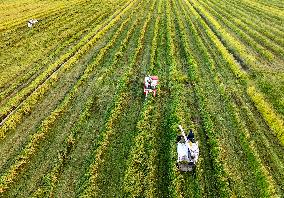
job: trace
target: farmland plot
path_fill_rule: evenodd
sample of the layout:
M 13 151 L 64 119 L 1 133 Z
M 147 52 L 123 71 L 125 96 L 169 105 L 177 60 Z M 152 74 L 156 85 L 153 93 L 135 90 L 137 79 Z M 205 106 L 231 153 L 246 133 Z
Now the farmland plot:
M 284 55 L 283 24 L 284 18 L 283 1 L 227 0 L 223 1 L 203 0 L 80 0 L 62 1 L 10 0 L 0 2 L 0 40 L 0 175 L 0 197 L 283 197 L 284 191 Z M 176 136 L 181 133 L 178 128 L 179 123 L 188 131 L 192 129 L 195 133 L 195 139 L 199 142 L 200 156 L 194 172 L 180 173 L 176 167 Z M 160 78 L 156 97 L 143 95 L 143 79 L 148 74 L 156 75 Z M 32 17 L 40 21 L 29 29 L 25 23 Z

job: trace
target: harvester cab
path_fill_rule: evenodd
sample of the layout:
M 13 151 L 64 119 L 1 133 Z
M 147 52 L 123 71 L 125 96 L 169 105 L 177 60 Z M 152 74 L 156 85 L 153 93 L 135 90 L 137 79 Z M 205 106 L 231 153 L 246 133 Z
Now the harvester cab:
M 145 76 L 144 83 L 144 93 L 146 97 L 146 99 L 149 93 L 153 93 L 153 96 L 156 96 L 157 92 L 158 78 L 158 76 L 147 76 L 146 78 Z
M 30 29 L 34 24 L 35 24 L 39 21 L 36 19 L 30 19 L 27 24 Z
M 193 171 L 196 165 L 198 159 L 199 153 L 199 151 L 198 142 L 195 142 L 193 135 L 193 133 L 189 134 L 189 137 L 191 138 L 188 139 L 181 125 L 179 125 L 179 129 L 181 130 L 181 135 L 177 137 L 177 149 L 178 157 L 177 164 L 176 164 L 178 169 L 183 172 L 188 172 Z

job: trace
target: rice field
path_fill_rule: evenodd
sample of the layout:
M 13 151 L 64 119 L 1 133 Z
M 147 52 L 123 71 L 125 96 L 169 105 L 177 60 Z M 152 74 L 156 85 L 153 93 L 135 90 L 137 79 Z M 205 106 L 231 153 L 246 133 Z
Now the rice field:
M 1 0 L 0 5 L 0 185 L 0 197 L 190 197 L 284 197 L 284 2 L 280 0 L 57 0 Z M 179 172 L 176 166 L 177 155 L 176 136 L 180 134 L 178 125 L 182 125 L 187 132 L 192 129 L 199 144 L 200 153 L 195 172 Z M 143 95 L 143 83 L 145 75 L 155 75 L 160 78 L 156 97 Z M 30 19 L 37 19 L 38 23 L 29 28 L 26 23 Z

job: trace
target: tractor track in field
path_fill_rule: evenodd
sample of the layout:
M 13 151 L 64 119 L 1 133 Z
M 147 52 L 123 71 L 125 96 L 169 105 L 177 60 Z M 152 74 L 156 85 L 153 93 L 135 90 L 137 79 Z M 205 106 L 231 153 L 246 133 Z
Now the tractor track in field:
M 106 21 L 102 27 L 100 27 L 92 37 L 88 39 L 86 43 L 92 39 L 94 37 L 101 31 L 114 19 L 124 11 L 131 3 L 135 1 L 136 0 L 131 0 L 124 6 L 123 7 L 121 11 L 116 14 Z M 36 89 L 34 89 L 30 95 L 40 89 L 43 84 L 52 78 L 54 74 L 56 74 L 63 65 L 67 62 L 75 55 L 76 55 L 76 52 L 78 52 L 79 48 L 74 54 L 58 66 L 45 80 L 38 85 Z M 0 126 L 1 127 L 9 117 L 15 113 L 25 102 L 26 98 L 30 97 L 28 96 L 16 107 L 14 107 L 14 108 L 8 115 L 1 119 Z

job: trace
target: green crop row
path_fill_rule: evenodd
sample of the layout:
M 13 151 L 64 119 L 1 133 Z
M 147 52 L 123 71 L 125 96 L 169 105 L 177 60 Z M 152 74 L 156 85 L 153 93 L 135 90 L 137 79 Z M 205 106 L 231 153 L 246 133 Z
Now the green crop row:
M 158 117 L 158 109 L 154 107 L 156 105 L 152 102 L 156 102 L 150 95 L 147 101 L 143 105 L 143 107 L 140 118 L 137 124 L 137 128 L 138 134 L 133 141 L 135 142 L 131 150 L 127 168 L 124 178 L 123 188 L 127 196 L 132 197 L 156 197 L 157 195 L 156 179 L 155 170 L 155 156 L 157 152 L 154 145 L 155 133 L 157 133 Z
M 42 123 L 38 131 L 33 135 L 31 137 L 30 141 L 25 147 L 17 158 L 15 162 L 6 172 L 1 175 L 0 184 L 0 192 L 4 192 L 9 188 L 8 185 L 13 182 L 15 178 L 19 173 L 22 167 L 27 163 L 29 158 L 36 152 L 36 150 L 40 143 L 45 137 L 49 130 L 54 124 L 57 119 L 61 116 L 72 100 L 78 92 L 79 87 L 85 82 L 94 70 L 96 65 L 100 63 L 110 47 L 112 46 L 117 38 L 120 34 L 124 27 L 126 23 L 122 23 L 121 27 L 116 33 L 112 40 L 102 49 L 100 51 L 97 57 L 93 63 L 87 67 L 84 73 L 81 77 L 77 82 L 70 93 L 65 97 L 63 101 Z M 115 25 L 112 23 L 108 25 Z M 117 21 L 119 19 L 116 19 L 116 23 Z
M 30 112 L 32 108 L 37 102 L 59 77 L 58 76 L 58 69 L 61 68 L 60 72 L 64 72 L 74 65 L 79 59 L 83 55 L 101 38 L 105 35 L 107 31 L 113 27 L 121 18 L 122 15 L 131 8 L 135 1 L 132 1 L 126 5 L 122 10 L 117 11 L 117 13 L 110 17 L 110 19 L 106 25 L 102 27 L 98 27 L 95 32 L 96 32 L 94 36 L 85 44 L 79 49 L 79 48 L 86 39 L 82 39 L 79 44 L 76 45 L 72 51 L 64 55 L 57 61 L 49 67 L 49 71 L 45 72 L 32 82 L 31 86 L 35 86 L 36 87 L 32 94 L 28 96 L 26 100 L 20 102 L 15 99 L 15 103 L 12 107 L 16 106 L 17 109 L 11 112 L 1 123 L 0 133 L 0 137 L 4 137 L 6 132 L 11 129 L 14 129 L 21 120 L 24 115 Z M 99 62 L 104 54 L 102 52 L 101 55 L 99 53 Z M 94 68 L 87 68 L 86 73 L 87 73 Z M 10 111 L 6 108 L 6 114 Z M 108 49 L 104 48 L 104 52 Z
M 169 64 L 169 85 L 170 93 L 169 110 L 167 118 L 167 126 L 169 131 L 170 141 L 170 152 L 169 173 L 170 184 L 169 195 L 171 197 L 181 197 L 186 196 L 187 186 L 191 184 L 185 183 L 183 177 L 179 174 L 175 164 L 176 154 L 176 146 L 175 141 L 176 137 L 179 133 L 178 129 L 178 125 L 180 124 L 187 129 L 186 124 L 188 121 L 186 120 L 185 109 L 186 108 L 184 94 L 185 96 L 185 89 L 183 84 L 186 80 L 187 77 L 178 69 L 178 63 L 176 57 L 177 49 L 175 45 L 176 42 L 175 37 L 175 28 L 173 22 L 172 13 L 170 9 L 173 5 L 167 1 L 166 4 L 166 39 L 167 43 L 166 44 L 168 57 L 167 58 L 167 64 Z
M 282 144 L 284 145 L 284 124 L 283 119 L 280 118 L 273 109 L 270 104 L 266 102 L 264 96 L 256 90 L 255 86 L 252 85 L 248 87 L 247 92 L 249 96 L 250 96 L 255 105 L 266 121 L 269 126 L 279 139 Z
M 124 109 L 123 107 L 126 105 L 129 100 L 129 95 L 123 92 L 120 96 L 115 99 L 115 103 L 113 108 L 110 114 L 111 114 L 107 122 L 105 127 L 106 127 L 104 134 L 102 143 L 100 145 L 96 150 L 95 161 L 96 159 L 95 163 L 90 166 L 90 176 L 88 185 L 82 194 L 81 197 L 96 197 L 100 195 L 97 195 L 97 187 L 96 182 L 99 172 L 98 170 L 101 165 L 104 161 L 104 154 L 106 151 L 108 147 L 110 142 L 110 138 L 114 135 L 114 129 L 113 129 L 115 125 L 119 120 L 119 119 L 123 113 Z
M 149 70 L 152 70 L 153 71 L 152 74 L 155 74 L 152 68 L 154 68 L 155 68 L 155 64 L 157 48 L 157 39 L 159 26 L 160 18 L 161 13 L 162 15 L 161 4 L 163 2 L 159 1 L 159 4 L 157 10 L 158 8 L 157 13 L 157 18 L 155 22 L 154 31 L 154 37 L 152 41 L 151 51 L 150 58 L 150 67 L 153 67 Z

